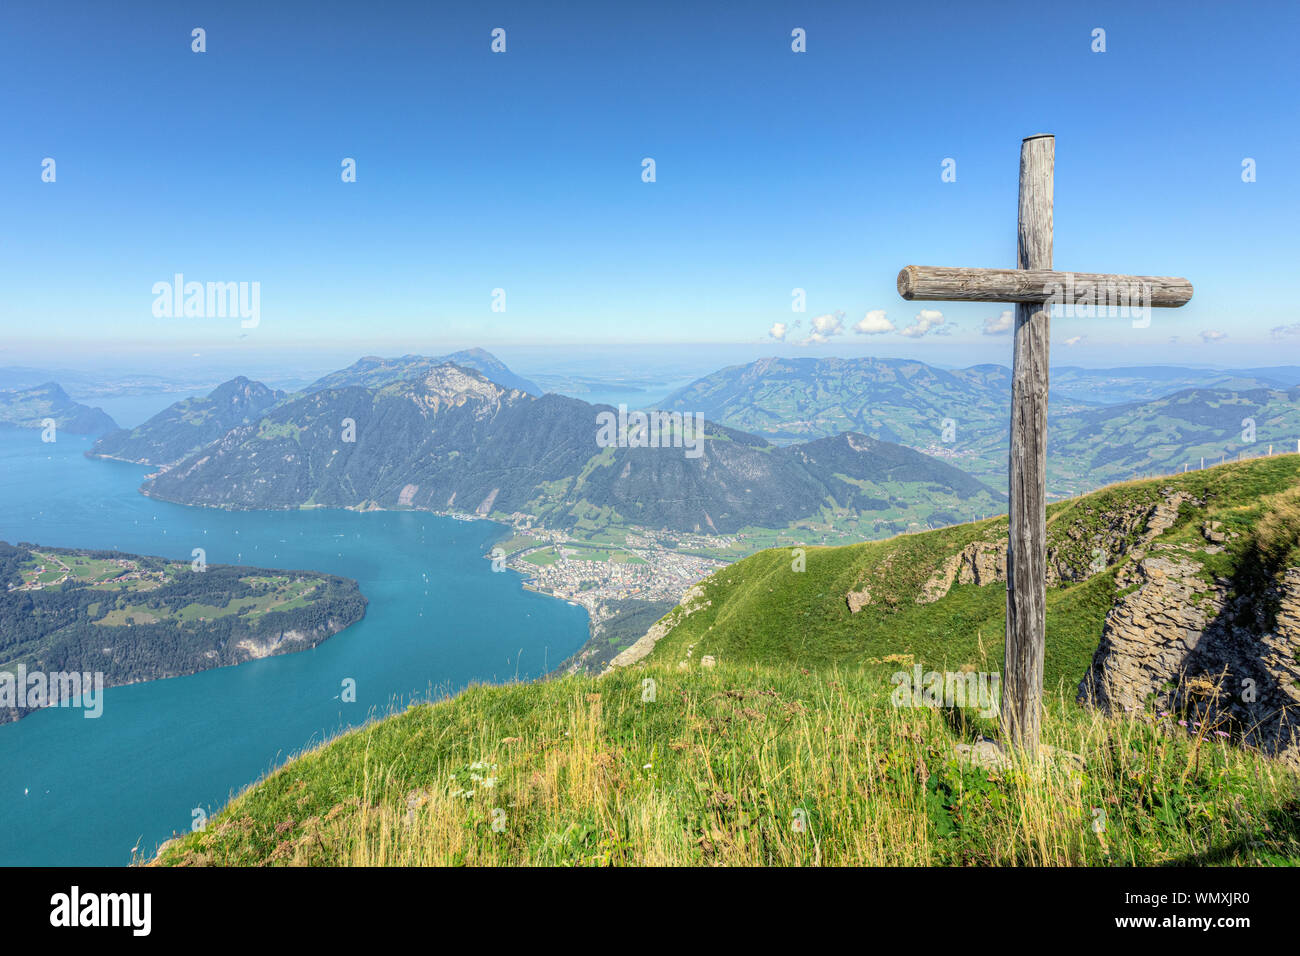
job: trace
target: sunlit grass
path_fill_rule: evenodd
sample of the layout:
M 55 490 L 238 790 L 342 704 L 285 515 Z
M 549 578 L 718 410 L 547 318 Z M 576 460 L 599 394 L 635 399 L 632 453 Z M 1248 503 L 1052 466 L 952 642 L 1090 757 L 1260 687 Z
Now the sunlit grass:
M 1232 746 L 1207 729 L 1184 730 L 1174 716 L 1138 715 L 1110 718 L 1078 708 L 1063 686 L 1049 703 L 1042 731 L 1055 756 L 992 771 L 959 761 L 953 748 L 995 728 L 969 710 L 891 707 L 890 664 L 814 672 L 758 666 L 674 667 L 654 663 L 595 679 L 580 676 L 531 685 L 473 688 L 451 700 L 422 706 L 355 731 L 294 761 L 240 797 L 199 832 L 167 846 L 161 857 L 166 864 L 451 865 L 1070 865 L 1300 862 L 1300 778 L 1284 765 Z M 646 680 L 654 681 L 654 701 L 644 701 Z

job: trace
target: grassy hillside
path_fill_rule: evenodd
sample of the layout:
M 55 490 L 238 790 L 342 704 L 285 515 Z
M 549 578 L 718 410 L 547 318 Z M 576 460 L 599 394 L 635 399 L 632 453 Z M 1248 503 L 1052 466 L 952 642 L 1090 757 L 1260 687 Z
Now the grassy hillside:
M 711 669 L 648 665 L 599 678 L 573 677 L 539 684 L 472 688 L 451 701 L 421 706 L 343 737 L 294 761 L 239 798 L 198 832 L 166 846 L 160 858 L 165 865 L 619 865 L 623 864 L 866 865 L 1069 865 L 1300 862 L 1300 794 L 1294 773 L 1207 737 L 1190 737 L 1166 720 L 1107 720 L 1056 698 L 1044 726 L 1046 740 L 1087 760 L 1085 770 L 1068 763 L 990 773 L 956 761 L 951 747 L 979 730 L 946 710 L 897 710 L 888 704 L 888 667 L 818 669 L 723 664 Z M 643 701 L 646 679 L 656 681 L 655 701 Z
M 1290 561 L 1300 534 L 1300 456 L 1280 456 L 1162 480 L 1117 486 L 1051 508 L 1045 742 L 1058 749 L 1050 760 L 984 769 L 960 758 L 957 748 L 998 732 L 994 719 L 971 708 L 893 706 L 893 674 L 917 664 L 930 669 L 994 671 L 1001 657 L 1003 584 L 960 583 L 960 572 L 942 597 L 935 572 L 1006 534 L 998 520 L 845 548 L 808 549 L 800 572 L 789 550 L 763 552 L 718 572 L 701 586 L 689 616 L 680 607 L 669 617 L 676 622 L 645 660 L 597 678 L 580 675 L 529 685 L 472 688 L 450 700 L 411 708 L 304 754 L 233 800 L 202 832 L 186 835 L 163 848 L 162 864 L 948 865 L 1300 864 L 1300 777 L 1284 764 L 1236 746 L 1210 727 L 1156 711 L 1110 716 L 1076 706 L 1075 692 L 1116 594 L 1117 569 L 1156 543 L 1196 548 L 1217 575 L 1263 553 Z M 1202 534 L 1207 521 L 1220 521 L 1230 544 L 1219 551 Z M 870 596 L 851 612 L 846 593 Z
M 794 571 L 797 550 L 786 548 L 760 552 L 716 573 L 701 584 L 696 608 L 655 645 L 654 658 L 679 662 L 691 646 L 695 655 L 712 655 L 721 660 L 757 660 L 808 668 L 860 662 L 893 654 L 910 654 L 939 671 L 975 664 L 1001 668 L 1005 623 L 1005 585 L 954 584 L 945 597 L 928 604 L 915 600 L 946 559 L 972 544 L 1005 542 L 1008 521 L 1003 517 L 840 548 L 806 548 L 803 572 Z M 1278 523 L 1276 502 L 1264 500 L 1300 485 L 1300 455 L 1279 455 L 1170 477 L 1116 485 L 1048 508 L 1049 562 L 1062 582 L 1048 590 L 1045 686 L 1074 688 L 1087 670 L 1107 612 L 1116 597 L 1115 572 L 1133 557 L 1132 550 L 1151 531 L 1144 513 L 1179 494 L 1194 500 L 1179 501 L 1170 526 L 1147 543 L 1181 545 L 1221 576 L 1230 577 L 1255 543 L 1254 528 L 1267 515 L 1269 528 Z M 1200 532 L 1207 521 L 1220 521 L 1233 542 L 1222 554 Z M 846 594 L 867 589 L 872 603 L 851 613 Z

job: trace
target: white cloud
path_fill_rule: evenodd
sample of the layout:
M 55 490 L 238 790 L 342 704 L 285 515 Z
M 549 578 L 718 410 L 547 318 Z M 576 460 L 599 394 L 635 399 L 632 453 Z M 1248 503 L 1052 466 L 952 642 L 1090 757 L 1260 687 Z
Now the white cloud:
M 1064 344 L 1068 347 L 1074 347 L 1080 344 L 1086 340 L 1086 335 L 1077 335 L 1072 337 L 1071 337 L 1064 340 Z
M 770 338 L 780 341 L 784 341 L 788 330 L 787 324 L 780 322 L 775 322 L 769 330 L 768 334 Z
M 1220 341 L 1227 337 L 1225 332 L 1214 330 L 1206 330 L 1199 333 L 1203 342 L 1208 343 Z
M 865 316 L 853 326 L 854 333 L 872 335 L 887 333 L 896 330 L 896 326 L 886 318 L 886 312 L 882 309 L 867 311 Z
M 843 310 L 833 313 L 817 316 L 810 321 L 810 334 L 803 344 L 821 344 L 827 342 L 831 337 L 843 334 Z
M 1006 310 L 1001 312 L 999 316 L 995 317 L 988 317 L 983 320 L 983 334 L 988 335 L 1002 334 L 1011 330 L 1013 323 L 1013 314 L 1012 310 Z
M 908 337 L 921 337 L 944 323 L 944 317 L 940 311 L 927 309 L 922 309 L 916 316 L 913 324 L 903 329 L 899 330 L 899 334 Z
M 1300 334 L 1300 321 L 1286 326 L 1278 326 L 1271 329 L 1270 334 L 1275 338 L 1282 338 L 1287 336 Z

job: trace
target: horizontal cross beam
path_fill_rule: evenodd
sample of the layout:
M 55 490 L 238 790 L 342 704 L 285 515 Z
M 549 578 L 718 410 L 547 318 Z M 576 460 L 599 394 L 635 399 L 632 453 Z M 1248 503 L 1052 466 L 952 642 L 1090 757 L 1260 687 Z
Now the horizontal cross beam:
M 1193 285 L 1185 278 L 1061 272 L 1049 270 L 956 268 L 908 265 L 899 272 L 897 282 L 898 293 L 906 300 L 989 302 L 1000 303 L 1069 303 L 1126 304 L 1131 306 L 1178 307 L 1187 303 L 1193 295 Z

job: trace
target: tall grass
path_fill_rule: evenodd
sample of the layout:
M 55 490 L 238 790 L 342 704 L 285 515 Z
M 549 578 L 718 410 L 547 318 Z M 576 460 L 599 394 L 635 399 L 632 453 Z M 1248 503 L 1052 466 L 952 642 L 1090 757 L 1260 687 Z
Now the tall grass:
M 1018 758 L 1004 769 L 982 769 L 956 757 L 954 747 L 994 728 L 969 710 L 894 708 L 889 701 L 891 664 L 814 670 L 721 664 L 711 669 L 649 664 L 596 679 L 579 676 L 538 684 L 472 688 L 450 701 L 420 706 L 342 737 L 295 760 L 231 803 L 202 833 L 187 835 L 164 848 L 159 861 L 168 864 L 440 865 L 1069 865 L 1300 862 L 1300 777 L 1287 766 L 1234 747 L 1202 728 L 1181 728 L 1176 715 L 1136 714 L 1115 718 L 1078 708 L 1064 683 L 1048 703 L 1042 733 L 1056 753 L 1041 759 Z M 655 682 L 654 701 L 644 700 L 647 679 Z

